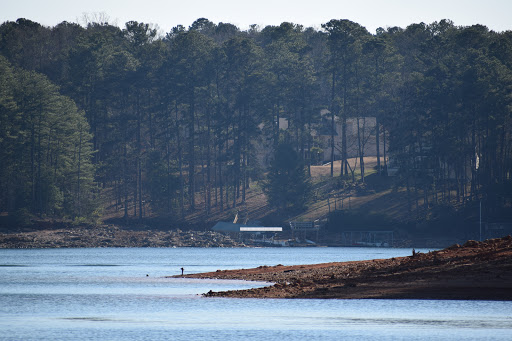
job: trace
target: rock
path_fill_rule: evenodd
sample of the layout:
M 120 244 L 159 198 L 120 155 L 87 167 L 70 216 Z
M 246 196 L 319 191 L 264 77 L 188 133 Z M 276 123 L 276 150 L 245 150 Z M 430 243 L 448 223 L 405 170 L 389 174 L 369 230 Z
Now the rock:
M 200 247 L 245 247 L 243 243 L 236 242 L 229 237 L 213 231 L 201 231 L 189 232 L 175 231 L 167 232 L 147 230 L 149 231 L 142 231 L 124 230 L 118 227 L 112 226 L 94 226 L 83 228 L 70 226 L 59 229 L 17 232 L 18 233 L 0 233 L 0 248 L 44 248 L 67 247 L 189 247 L 193 246 Z
M 475 247 L 479 246 L 480 243 L 474 240 L 468 240 L 467 242 L 463 244 L 463 247 Z

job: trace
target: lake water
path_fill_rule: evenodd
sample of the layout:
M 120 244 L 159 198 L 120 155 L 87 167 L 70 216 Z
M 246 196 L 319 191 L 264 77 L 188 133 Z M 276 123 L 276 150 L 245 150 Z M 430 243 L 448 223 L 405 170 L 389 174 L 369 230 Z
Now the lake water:
M 254 299 L 204 298 L 199 294 L 204 292 L 255 287 L 264 284 L 235 281 L 183 279 L 168 279 L 163 276 L 180 274 L 182 266 L 189 273 L 282 264 L 288 265 L 384 258 L 411 255 L 411 249 L 357 248 L 253 248 L 225 249 L 179 248 L 175 249 L 130 248 L 126 249 L 68 249 L 0 250 L 0 340 L 280 340 L 512 340 L 512 303 L 485 301 L 383 300 L 288 300 Z

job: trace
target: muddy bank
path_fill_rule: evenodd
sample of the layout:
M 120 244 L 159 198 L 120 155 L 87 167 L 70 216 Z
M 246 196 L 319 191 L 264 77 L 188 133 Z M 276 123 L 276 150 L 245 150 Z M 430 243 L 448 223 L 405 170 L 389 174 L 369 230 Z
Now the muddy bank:
M 0 233 L 0 248 L 74 248 L 97 247 L 242 247 L 246 245 L 233 240 L 229 237 L 219 233 L 208 231 L 166 231 L 150 230 L 140 231 L 128 230 L 115 226 L 87 226 L 47 228 L 40 230 Z
M 235 279 L 272 282 L 277 284 L 262 288 L 246 290 L 221 292 L 210 292 L 204 295 L 210 297 L 263 298 L 329 298 L 350 299 L 373 298 L 400 299 L 452 299 L 475 300 L 512 300 L 512 237 L 489 240 L 484 242 L 468 241 L 463 246 L 455 245 L 444 250 L 425 253 L 419 253 L 406 257 L 337 263 L 294 266 L 262 266 L 252 269 L 231 270 L 189 275 L 185 277 L 202 278 Z

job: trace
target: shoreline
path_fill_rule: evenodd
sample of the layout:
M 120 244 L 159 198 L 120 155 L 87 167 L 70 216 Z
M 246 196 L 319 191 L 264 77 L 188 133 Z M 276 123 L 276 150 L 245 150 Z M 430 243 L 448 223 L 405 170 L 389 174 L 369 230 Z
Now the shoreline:
M 417 253 L 411 256 L 386 259 L 305 265 L 285 266 L 281 265 L 235 270 L 219 270 L 215 272 L 185 275 L 189 278 L 235 279 L 276 283 L 262 288 L 205 293 L 204 297 L 263 298 L 292 298 L 357 299 L 432 299 L 455 300 L 499 300 L 508 301 L 512 300 L 512 236 L 482 242 L 470 241 L 461 246 L 457 244 L 442 250 L 425 253 Z
M 220 233 L 209 231 L 192 231 L 172 230 L 168 231 L 156 230 L 132 230 L 113 225 L 100 225 L 98 226 L 57 226 L 53 228 L 36 229 L 27 231 L 19 231 L 7 233 L 0 233 L 0 249 L 70 248 L 124 247 L 243 247 L 247 246 Z
M 72 248 L 137 247 L 258 247 L 282 247 L 237 240 L 224 234 L 212 231 L 169 229 L 170 230 L 133 228 L 109 224 L 95 225 L 73 225 L 56 222 L 40 222 L 40 225 L 23 228 L 0 228 L 0 249 Z M 394 246 L 401 248 L 415 248 L 437 249 L 460 242 L 460 239 L 442 239 L 438 238 L 420 239 L 409 238 L 403 240 Z M 358 245 L 344 245 L 331 242 L 327 243 L 320 241 L 317 245 L 303 244 L 297 245 L 293 247 L 367 247 Z

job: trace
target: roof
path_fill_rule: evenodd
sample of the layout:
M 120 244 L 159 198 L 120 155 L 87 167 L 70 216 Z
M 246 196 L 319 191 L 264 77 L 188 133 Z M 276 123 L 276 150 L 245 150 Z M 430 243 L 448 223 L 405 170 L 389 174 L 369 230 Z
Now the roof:
M 267 227 L 261 226 L 260 222 L 250 222 L 247 224 L 242 224 L 227 222 L 217 222 L 212 229 L 213 231 L 222 232 L 281 232 L 283 227 Z
M 282 227 L 247 227 L 241 226 L 240 229 L 241 232 L 282 232 Z

